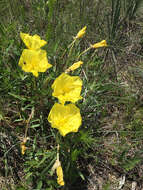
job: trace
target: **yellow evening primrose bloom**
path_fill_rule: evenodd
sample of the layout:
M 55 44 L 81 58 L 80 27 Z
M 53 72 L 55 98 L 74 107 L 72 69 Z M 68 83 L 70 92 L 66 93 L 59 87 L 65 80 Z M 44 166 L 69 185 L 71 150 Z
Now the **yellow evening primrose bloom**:
M 52 85 L 52 87 L 53 91 L 52 96 L 57 97 L 60 102 L 60 103 L 64 104 L 67 101 L 72 101 L 70 102 L 74 103 L 79 100 L 83 98 L 80 95 L 82 87 L 82 79 L 81 81 L 80 77 L 76 76 L 71 76 L 65 73 L 63 73 L 58 77 L 57 77 Z
M 96 43 L 90 46 L 93 48 L 95 48 L 106 47 L 107 45 L 107 44 L 106 40 L 102 40 L 101 42 Z
M 60 186 L 64 186 L 65 183 L 64 182 L 63 175 L 63 171 L 61 165 L 56 168 L 57 178 L 57 182 Z
M 77 34 L 75 38 L 76 39 L 82 38 L 84 35 L 86 31 L 87 26 L 86 28 L 86 26 L 82 28 Z
M 73 71 L 80 67 L 83 63 L 82 61 L 79 61 L 75 63 L 71 66 L 65 71 L 66 73 L 72 71 Z
M 64 136 L 69 133 L 72 132 L 77 132 L 79 127 L 80 127 L 82 120 L 80 113 L 79 107 L 78 109 L 74 104 L 70 104 L 64 105 L 57 103 L 55 103 L 50 112 L 48 118 L 48 120 L 53 128 L 57 128 L 62 136 Z
M 35 77 L 38 77 L 38 72 L 44 72 L 49 68 L 52 66 L 52 65 L 48 63 L 47 55 L 45 50 L 40 50 L 42 49 L 36 50 L 24 49 L 21 56 L 18 64 L 20 65 L 18 66 L 21 66 L 23 71 L 27 72 L 31 72 Z
M 28 35 L 30 34 L 22 33 L 21 31 L 20 36 L 21 38 L 23 42 L 24 42 L 28 49 L 35 50 L 39 49 L 43 46 L 47 44 L 47 42 L 43 40 L 41 40 L 40 36 L 36 34 L 33 36 Z

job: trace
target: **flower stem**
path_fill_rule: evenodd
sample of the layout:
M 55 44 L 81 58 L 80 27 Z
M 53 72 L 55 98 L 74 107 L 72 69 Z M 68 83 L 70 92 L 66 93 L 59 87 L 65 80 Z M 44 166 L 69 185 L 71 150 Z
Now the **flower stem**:
M 29 126 L 29 123 L 34 114 L 34 108 L 32 108 L 31 113 L 27 121 L 27 123 L 25 129 L 25 138 L 24 136 L 25 140 L 27 138 L 27 134 Z
M 78 60 L 81 56 L 82 55 L 84 54 L 92 48 L 91 46 L 82 52 L 80 54 L 77 59 Z
M 68 58 L 70 56 L 73 48 L 76 41 L 76 38 L 75 38 L 72 43 L 67 47 L 70 48 L 69 51 Z

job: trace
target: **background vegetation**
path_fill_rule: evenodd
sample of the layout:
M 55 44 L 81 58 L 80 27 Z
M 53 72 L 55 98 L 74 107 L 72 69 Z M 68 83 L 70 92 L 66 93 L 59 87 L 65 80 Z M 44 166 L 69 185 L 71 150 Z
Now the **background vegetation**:
M 94 0 L 90 1 L 80 0 L 12 0 L 0 0 L 0 98 L 0 189 L 23 190 L 35 189 L 52 190 L 61 189 L 56 182 L 56 175 L 51 175 L 51 170 L 56 158 L 56 147 L 58 142 L 62 148 L 60 155 L 60 159 L 63 167 L 65 183 L 65 190 L 102 189 L 107 190 L 123 188 L 125 190 L 132 189 L 134 184 L 136 189 L 140 190 L 143 186 L 143 119 L 143 92 L 142 88 L 143 84 L 143 34 L 142 25 L 143 17 L 142 12 L 143 0 Z M 74 73 L 80 76 L 84 82 L 82 95 L 84 99 L 77 104 L 80 108 L 83 122 L 78 133 L 72 133 L 63 138 L 58 135 L 56 130 L 52 129 L 46 118 L 55 100 L 51 97 L 51 90 L 49 87 L 57 76 L 69 65 L 74 61 L 79 53 L 89 47 L 90 43 L 94 43 L 104 39 L 107 39 L 108 47 L 94 51 L 90 51 L 81 58 L 84 62 L 83 67 Z M 52 69 L 44 73 L 40 74 L 39 78 L 34 81 L 31 74 L 24 73 L 18 65 L 19 58 L 24 47 L 19 35 L 21 31 L 25 33 L 35 34 L 39 35 L 49 43 L 43 48 L 47 51 L 49 63 L 53 65 Z M 64 53 L 76 34 L 83 26 L 87 26 L 87 31 L 86 36 L 77 45 L 69 58 Z M 26 123 L 30 115 L 32 110 L 35 110 L 29 124 L 28 135 L 29 139 L 26 145 L 28 148 L 24 156 L 21 155 L 20 142 L 24 136 Z

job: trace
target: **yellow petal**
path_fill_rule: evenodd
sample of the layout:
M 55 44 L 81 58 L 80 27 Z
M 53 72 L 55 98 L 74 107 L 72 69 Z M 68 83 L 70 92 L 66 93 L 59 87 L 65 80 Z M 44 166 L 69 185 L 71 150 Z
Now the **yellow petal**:
M 86 26 L 82 28 L 77 34 L 75 38 L 78 39 L 83 37 L 86 31 L 87 26 L 86 28 Z
M 32 72 L 33 75 L 37 77 L 38 76 L 38 72 L 44 72 L 49 68 L 52 66 L 52 65 L 48 63 L 47 54 L 46 56 L 46 51 L 44 50 L 34 50 L 24 49 L 21 56 L 18 64 L 20 65 L 18 66 L 21 66 L 23 71 L 28 72 Z
M 64 184 L 63 173 L 63 171 L 61 166 L 62 165 L 58 166 L 56 170 L 57 175 L 58 179 L 57 177 L 57 182 L 60 186 L 64 186 L 65 182 Z
M 71 76 L 65 73 L 63 73 L 58 77 L 56 78 L 52 86 L 53 91 L 52 95 L 55 97 L 57 97 L 60 102 L 61 103 L 63 104 L 67 101 L 72 101 L 70 102 L 74 103 L 79 100 L 83 98 L 80 95 L 82 88 L 82 80 L 77 76 Z
M 48 118 L 48 120 L 53 128 L 57 128 L 62 136 L 64 136 L 69 133 L 72 132 L 77 132 L 81 124 L 82 120 L 80 113 L 79 107 L 78 109 L 74 104 L 72 104 L 64 105 L 56 103 L 55 103 L 50 112 Z
M 47 42 L 43 40 L 41 40 L 40 35 L 39 37 L 36 33 L 34 36 L 30 36 L 29 34 L 23 33 L 21 31 L 20 36 L 21 38 L 23 42 L 24 42 L 28 49 L 35 50 L 39 49 L 43 46 L 47 44 Z
M 107 44 L 106 40 L 102 40 L 101 42 L 96 43 L 90 46 L 93 48 L 95 48 L 106 47 L 107 45 Z
M 71 66 L 65 71 L 66 73 L 72 71 L 73 71 L 80 67 L 81 64 L 82 66 L 83 62 L 81 61 L 79 61 L 75 63 Z

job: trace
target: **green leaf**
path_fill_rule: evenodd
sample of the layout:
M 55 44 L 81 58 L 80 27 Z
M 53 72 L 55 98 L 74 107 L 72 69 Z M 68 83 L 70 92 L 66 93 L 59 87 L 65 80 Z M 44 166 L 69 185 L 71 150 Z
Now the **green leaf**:
M 85 180 L 85 178 L 83 174 L 79 171 L 78 172 L 79 176 L 83 179 L 81 180 Z
M 131 170 L 136 167 L 136 165 L 143 159 L 139 158 L 135 158 L 137 157 L 133 158 L 127 161 L 123 166 L 123 168 L 127 171 Z
M 26 101 L 26 98 L 22 97 L 19 95 L 14 94 L 9 92 L 8 94 L 20 100 L 25 101 Z
M 41 190 L 43 183 L 42 181 L 39 181 L 37 185 L 37 190 Z
M 77 160 L 79 155 L 81 151 L 76 149 L 72 151 L 71 155 L 72 161 L 76 161 Z
M 26 174 L 25 179 L 27 180 L 32 174 L 33 176 L 33 172 L 30 172 Z

